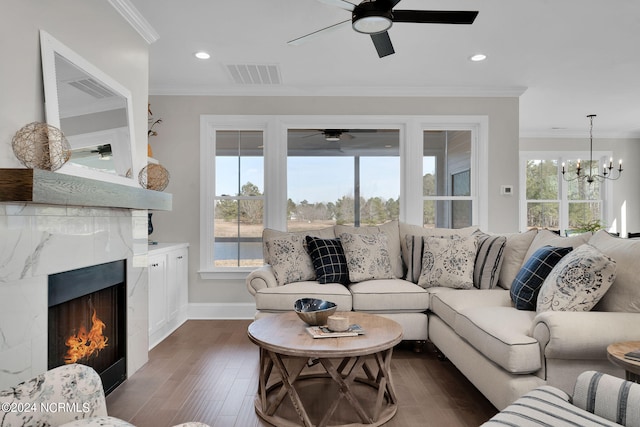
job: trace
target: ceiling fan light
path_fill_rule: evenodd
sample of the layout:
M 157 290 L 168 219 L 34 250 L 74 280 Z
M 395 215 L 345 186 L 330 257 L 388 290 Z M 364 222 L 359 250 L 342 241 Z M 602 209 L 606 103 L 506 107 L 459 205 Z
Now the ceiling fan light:
M 375 34 L 383 32 L 388 30 L 392 25 L 392 21 L 386 17 L 376 16 L 369 17 L 363 17 L 358 20 L 353 22 L 352 26 L 355 31 L 366 34 Z
M 388 30 L 393 25 L 391 10 L 379 10 L 376 4 L 372 2 L 370 3 L 364 3 L 354 9 L 352 16 L 352 26 L 355 31 L 367 34 L 374 34 L 381 33 Z

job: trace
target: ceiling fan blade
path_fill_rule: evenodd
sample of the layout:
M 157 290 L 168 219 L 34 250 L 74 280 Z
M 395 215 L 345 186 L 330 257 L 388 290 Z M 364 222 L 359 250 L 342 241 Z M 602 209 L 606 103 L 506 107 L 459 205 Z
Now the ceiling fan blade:
M 475 11 L 451 11 L 429 10 L 392 10 L 393 22 L 421 23 L 450 24 L 472 24 L 479 12 Z
M 371 34 L 371 38 L 377 51 L 380 58 L 390 55 L 395 53 L 391 40 L 387 31 L 375 34 Z
M 333 31 L 340 28 L 346 24 L 351 24 L 351 19 L 346 20 L 321 29 L 300 37 L 287 42 L 290 45 L 298 45 L 311 40 L 317 37 Z
M 355 7 L 355 5 L 351 3 L 344 0 L 317 0 L 319 1 L 326 4 L 344 9 L 344 10 L 353 11 Z

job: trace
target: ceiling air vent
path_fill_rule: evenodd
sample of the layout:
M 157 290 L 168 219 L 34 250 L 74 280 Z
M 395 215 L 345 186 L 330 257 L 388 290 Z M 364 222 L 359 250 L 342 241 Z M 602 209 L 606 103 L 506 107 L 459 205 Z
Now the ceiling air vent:
M 229 73 L 235 83 L 242 85 L 276 85 L 281 84 L 280 72 L 277 65 L 269 64 L 228 64 L 226 66 Z
M 84 92 L 97 99 L 107 98 L 112 97 L 117 95 L 108 88 L 97 81 L 91 78 L 85 78 L 81 79 L 67 82 L 68 84 L 81 91 Z

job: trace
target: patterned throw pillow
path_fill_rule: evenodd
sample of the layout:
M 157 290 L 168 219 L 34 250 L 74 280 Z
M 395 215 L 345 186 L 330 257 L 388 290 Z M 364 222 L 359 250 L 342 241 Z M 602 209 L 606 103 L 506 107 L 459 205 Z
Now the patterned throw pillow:
M 311 259 L 305 248 L 305 236 L 293 234 L 289 234 L 280 238 L 275 238 L 265 242 L 265 247 L 268 253 L 268 258 L 273 269 L 278 285 L 315 279 L 315 271 L 312 264 Z
M 496 235 L 490 235 L 483 233 L 476 233 L 477 243 L 477 253 L 474 265 L 473 283 L 476 288 L 483 289 L 491 289 L 496 288 L 503 260 L 503 255 L 506 244 L 506 236 Z
M 339 239 L 323 239 L 306 235 L 307 250 L 311 258 L 317 280 L 320 284 L 333 283 L 340 283 L 345 285 L 349 283 L 349 275 L 346 258 L 341 244 Z
M 552 270 L 564 256 L 572 251 L 571 247 L 564 248 L 548 246 L 543 246 L 534 252 L 532 256 L 526 261 L 516 276 L 510 288 L 510 296 L 517 309 L 522 310 L 535 310 L 539 291 L 545 280 Z
M 616 262 L 596 248 L 588 244 L 584 244 L 565 257 L 556 265 L 542 285 L 537 303 L 537 311 L 590 311 L 604 295 L 614 282 L 616 275 Z
M 388 247 L 388 242 L 386 234 L 381 233 L 375 234 L 359 234 L 343 233 L 339 235 L 346 258 L 350 282 L 358 282 L 371 279 L 385 279 L 394 278 Z
M 473 287 L 473 274 L 477 248 L 477 242 L 475 236 L 452 239 L 451 238 L 423 237 L 423 247 L 422 266 L 418 285 L 424 288 L 440 286 L 453 288 L 468 289 Z

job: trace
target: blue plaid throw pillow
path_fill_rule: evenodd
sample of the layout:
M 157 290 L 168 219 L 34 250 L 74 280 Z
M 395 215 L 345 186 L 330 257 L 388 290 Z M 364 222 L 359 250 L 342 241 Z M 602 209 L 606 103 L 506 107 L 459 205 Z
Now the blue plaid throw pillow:
M 339 239 L 323 239 L 306 235 L 307 250 L 311 258 L 316 274 L 317 281 L 322 284 L 331 283 L 340 283 L 346 285 L 349 283 L 349 274 L 345 254 Z
M 522 310 L 536 310 L 537 297 L 541 287 L 548 275 L 558 262 L 566 255 L 572 251 L 572 247 L 563 248 L 559 247 L 553 247 L 548 245 L 540 248 L 534 252 L 521 268 L 513 282 L 510 289 L 510 296 L 517 309 Z

